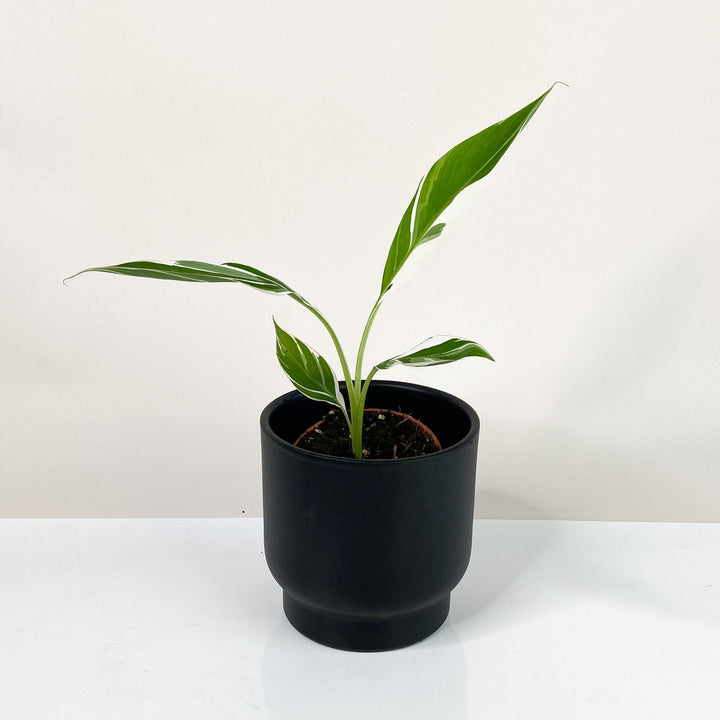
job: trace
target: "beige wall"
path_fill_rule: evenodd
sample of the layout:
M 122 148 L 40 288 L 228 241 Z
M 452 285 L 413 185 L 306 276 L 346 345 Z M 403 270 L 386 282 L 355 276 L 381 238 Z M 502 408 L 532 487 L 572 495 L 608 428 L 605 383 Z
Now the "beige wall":
M 376 291 L 389 241 L 417 182 L 430 163 L 451 145 L 530 101 L 557 79 L 571 84 L 555 91 L 491 177 L 466 197 L 431 263 L 384 303 L 369 350 L 371 360 L 394 354 L 437 332 L 475 337 L 495 355 L 497 364 L 469 361 L 436 369 L 389 372 L 386 376 L 422 382 L 459 394 L 475 406 L 482 418 L 477 510 L 478 516 L 720 521 L 720 445 L 718 188 L 718 5 L 710 0 L 632 5 L 623 1 L 514 3 L 432 2 L 130 3 L 9 0 L 0 29 L 2 116 L 0 342 L 0 515 L 9 516 L 256 516 L 260 514 L 258 414 L 267 401 L 289 388 L 275 361 L 271 316 L 329 356 L 332 352 L 317 321 L 289 302 L 238 287 L 183 285 L 87 274 L 64 287 L 60 279 L 84 267 L 144 258 L 247 262 L 280 276 L 327 310 L 342 338 L 354 343 Z

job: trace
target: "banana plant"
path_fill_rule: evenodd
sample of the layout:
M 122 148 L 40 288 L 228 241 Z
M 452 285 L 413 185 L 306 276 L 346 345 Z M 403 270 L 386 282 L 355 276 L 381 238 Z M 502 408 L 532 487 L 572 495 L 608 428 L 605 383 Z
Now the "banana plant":
M 490 173 L 550 92 L 553 86 L 537 99 L 505 119 L 468 138 L 451 149 L 434 163 L 420 182 L 400 221 L 386 259 L 378 295 L 366 322 L 357 351 L 353 370 L 333 328 L 323 314 L 301 294 L 279 279 L 248 265 L 231 262 L 216 264 L 194 261 L 178 261 L 173 264 L 141 261 L 85 269 L 71 277 L 88 272 L 100 272 L 139 277 L 190 282 L 232 282 L 244 284 L 265 292 L 288 296 L 311 312 L 327 330 L 337 353 L 348 396 L 347 405 L 339 386 L 338 379 L 327 360 L 303 341 L 282 329 L 274 320 L 277 357 L 282 368 L 294 386 L 307 397 L 336 406 L 341 410 L 348 425 L 354 456 L 362 460 L 362 422 L 366 396 L 372 380 L 379 371 L 398 365 L 418 367 L 444 364 L 472 356 L 494 360 L 486 349 L 472 340 L 454 337 L 432 336 L 412 349 L 375 364 L 363 379 L 363 369 L 366 345 L 375 318 L 396 277 L 410 256 L 419 246 L 438 239 L 446 225 L 437 221 L 442 213 L 463 190 Z

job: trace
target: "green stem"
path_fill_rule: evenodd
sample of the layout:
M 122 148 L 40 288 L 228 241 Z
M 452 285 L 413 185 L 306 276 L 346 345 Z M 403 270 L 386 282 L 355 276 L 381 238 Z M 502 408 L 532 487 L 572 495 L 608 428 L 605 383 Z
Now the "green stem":
M 358 349 L 355 371 L 355 377 L 351 397 L 351 421 L 350 430 L 353 453 L 357 459 L 362 459 L 362 429 L 365 400 L 370 379 L 378 372 L 376 366 L 372 369 L 363 386 L 362 379 L 362 368 L 365 350 L 370 331 L 375 318 L 379 310 L 385 293 L 383 291 L 377 299 L 366 322 Z
M 385 293 L 383 291 L 379 296 L 375 303 L 367 320 L 361 339 L 358 351 L 355 370 L 355 390 L 358 394 L 361 390 L 362 376 L 362 366 L 366 345 L 371 328 L 375 318 L 379 310 Z
M 354 381 L 345 354 L 334 330 L 319 310 L 298 296 L 292 296 L 317 317 L 326 329 L 330 336 L 336 350 L 341 366 L 347 389 L 350 409 L 349 415 L 346 408 L 341 408 L 349 428 L 353 452 L 355 458 L 362 459 L 362 429 L 365 400 L 370 381 L 377 371 L 377 367 L 373 368 L 363 384 L 362 379 L 362 367 L 366 345 L 372 325 L 381 305 L 385 292 L 379 295 L 366 322 L 360 342 L 356 363 Z
M 372 369 L 363 383 L 353 412 L 351 424 L 351 440 L 354 453 L 356 458 L 362 458 L 362 427 L 364 415 L 364 410 L 367 392 L 370 386 L 370 382 L 379 369 L 376 365 Z
M 296 300 L 318 318 L 328 332 L 336 350 L 341 366 L 348 393 L 350 408 L 350 414 L 345 406 L 341 408 L 352 437 L 353 426 L 352 421 L 356 414 L 355 409 L 360 391 L 355 391 L 349 366 L 344 351 L 334 330 L 322 313 L 309 303 L 299 296 L 292 296 Z M 360 458 L 362 448 L 360 446 Z
M 363 384 L 361 392 L 359 401 L 360 405 L 364 408 L 366 396 L 370 385 L 370 382 L 379 369 L 377 366 L 374 366 L 368 375 Z
M 354 389 L 352 386 L 352 380 L 349 365 L 341 345 L 337 336 L 330 324 L 318 310 L 309 304 L 301 303 L 317 317 L 329 333 L 339 358 L 344 378 L 350 394 L 352 396 Z
M 362 459 L 362 435 L 363 413 L 363 408 L 359 402 L 359 398 L 355 395 L 355 401 L 351 403 L 351 414 L 350 431 L 351 443 L 354 456 L 358 459 Z

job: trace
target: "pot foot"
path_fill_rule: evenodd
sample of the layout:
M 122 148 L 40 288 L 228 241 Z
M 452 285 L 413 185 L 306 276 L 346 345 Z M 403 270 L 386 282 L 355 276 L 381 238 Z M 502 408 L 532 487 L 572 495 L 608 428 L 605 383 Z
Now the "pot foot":
M 412 613 L 386 618 L 373 618 L 338 615 L 313 608 L 295 599 L 286 592 L 283 592 L 283 603 L 285 614 L 291 624 L 302 634 L 314 641 L 333 648 L 352 651 L 369 652 L 392 650 L 411 645 L 427 637 L 438 629 L 444 623 L 449 611 L 450 593 L 433 604 Z

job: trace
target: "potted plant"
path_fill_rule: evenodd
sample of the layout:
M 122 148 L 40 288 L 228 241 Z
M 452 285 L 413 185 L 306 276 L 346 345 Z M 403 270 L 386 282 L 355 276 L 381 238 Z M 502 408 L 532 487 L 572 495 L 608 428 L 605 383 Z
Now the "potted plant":
M 296 389 L 271 402 L 261 413 L 264 537 L 266 557 L 271 572 L 283 589 L 285 615 L 300 632 L 323 644 L 345 649 L 370 651 L 391 649 L 415 643 L 438 629 L 448 614 L 450 593 L 463 576 L 470 557 L 479 420 L 474 410 L 460 399 L 434 389 L 408 383 L 375 381 L 376 373 L 396 365 L 415 367 L 443 364 L 468 357 L 493 358 L 475 341 L 454 337 L 432 337 L 412 349 L 375 364 L 365 373 L 365 347 L 375 318 L 398 273 L 416 248 L 439 237 L 445 226 L 438 218 L 462 190 L 489 174 L 546 97 L 552 87 L 533 102 L 506 118 L 458 144 L 434 163 L 420 183 L 402 217 L 388 253 L 377 298 L 366 323 L 352 369 L 331 323 L 305 297 L 277 278 L 244 264 L 181 261 L 171 264 L 141 261 L 81 270 L 141 277 L 193 282 L 235 282 L 294 299 L 312 313 L 326 329 L 337 352 L 342 378 L 340 382 L 325 358 L 275 323 L 277 360 Z

